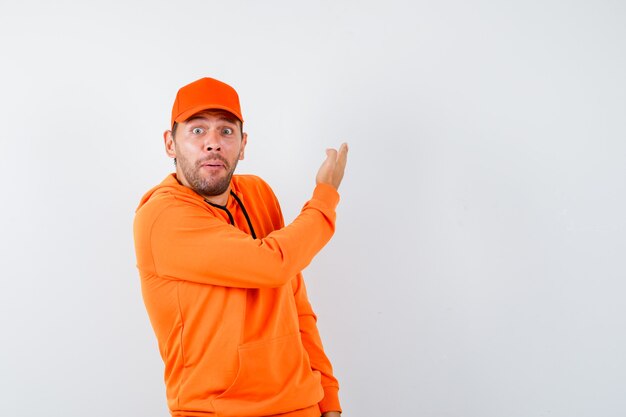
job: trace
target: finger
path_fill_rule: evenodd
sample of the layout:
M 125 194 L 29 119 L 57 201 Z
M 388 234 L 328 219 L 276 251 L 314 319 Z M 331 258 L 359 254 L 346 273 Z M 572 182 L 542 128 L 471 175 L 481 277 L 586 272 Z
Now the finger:
M 345 167 L 347 160 L 348 147 L 347 143 L 343 142 L 341 146 L 338 153 L 337 162 L 341 167 Z
M 348 146 L 346 142 L 342 143 L 339 149 L 339 155 L 343 155 L 347 154 L 348 150 Z

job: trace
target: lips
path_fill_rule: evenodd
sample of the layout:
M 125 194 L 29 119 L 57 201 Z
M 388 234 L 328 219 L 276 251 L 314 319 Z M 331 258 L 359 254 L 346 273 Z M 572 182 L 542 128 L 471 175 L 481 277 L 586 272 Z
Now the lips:
M 210 159 L 202 161 L 199 164 L 200 167 L 217 168 L 226 168 L 227 166 L 226 162 L 223 160 L 219 158 L 213 158 L 215 159 Z

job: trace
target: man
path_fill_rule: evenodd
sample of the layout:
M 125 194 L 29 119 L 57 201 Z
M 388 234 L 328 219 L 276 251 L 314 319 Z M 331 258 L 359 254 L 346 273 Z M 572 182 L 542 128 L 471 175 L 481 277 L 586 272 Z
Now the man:
M 171 130 L 164 132 L 165 152 L 175 160 L 176 171 L 144 196 L 136 213 L 134 231 L 137 260 L 144 300 L 165 366 L 165 377 L 168 405 L 172 416 L 293 417 L 338 417 L 341 411 L 338 395 L 338 384 L 329 361 L 324 352 L 316 325 L 316 317 L 308 301 L 301 271 L 328 241 L 334 232 L 335 208 L 339 199 L 337 191 L 343 177 L 347 155 L 347 145 L 343 144 L 338 151 L 330 149 L 317 174 L 313 195 L 293 222 L 285 227 L 277 199 L 267 184 L 254 175 L 233 175 L 238 161 L 243 159 L 247 140 L 238 95 L 232 87 L 214 79 L 204 78 L 180 88 L 172 110 Z

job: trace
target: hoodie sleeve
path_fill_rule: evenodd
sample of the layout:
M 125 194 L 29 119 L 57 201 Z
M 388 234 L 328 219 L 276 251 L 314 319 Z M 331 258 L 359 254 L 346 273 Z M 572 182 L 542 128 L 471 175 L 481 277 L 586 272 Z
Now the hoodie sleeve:
M 279 287 L 285 284 L 310 263 L 313 258 L 331 238 L 335 225 L 335 209 L 339 199 L 337 191 L 329 185 L 319 184 L 315 189 L 312 198 L 304 206 L 297 218 L 288 226 L 272 232 L 262 239 L 254 239 L 247 234 L 217 219 L 201 207 L 195 206 L 173 198 L 168 198 L 151 208 L 149 203 L 138 211 L 135 219 L 134 230 L 138 265 L 139 269 L 166 279 L 191 281 L 196 283 L 245 288 Z

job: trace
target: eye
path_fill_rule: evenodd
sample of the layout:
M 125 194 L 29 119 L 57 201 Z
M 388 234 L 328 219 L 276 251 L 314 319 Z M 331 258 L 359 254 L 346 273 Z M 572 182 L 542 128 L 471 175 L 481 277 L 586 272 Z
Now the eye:
M 224 128 L 222 131 L 222 133 L 226 135 L 230 135 L 234 133 L 234 130 L 231 128 Z
M 202 128 L 196 127 L 192 129 L 192 133 L 195 134 L 201 134 L 205 131 Z

